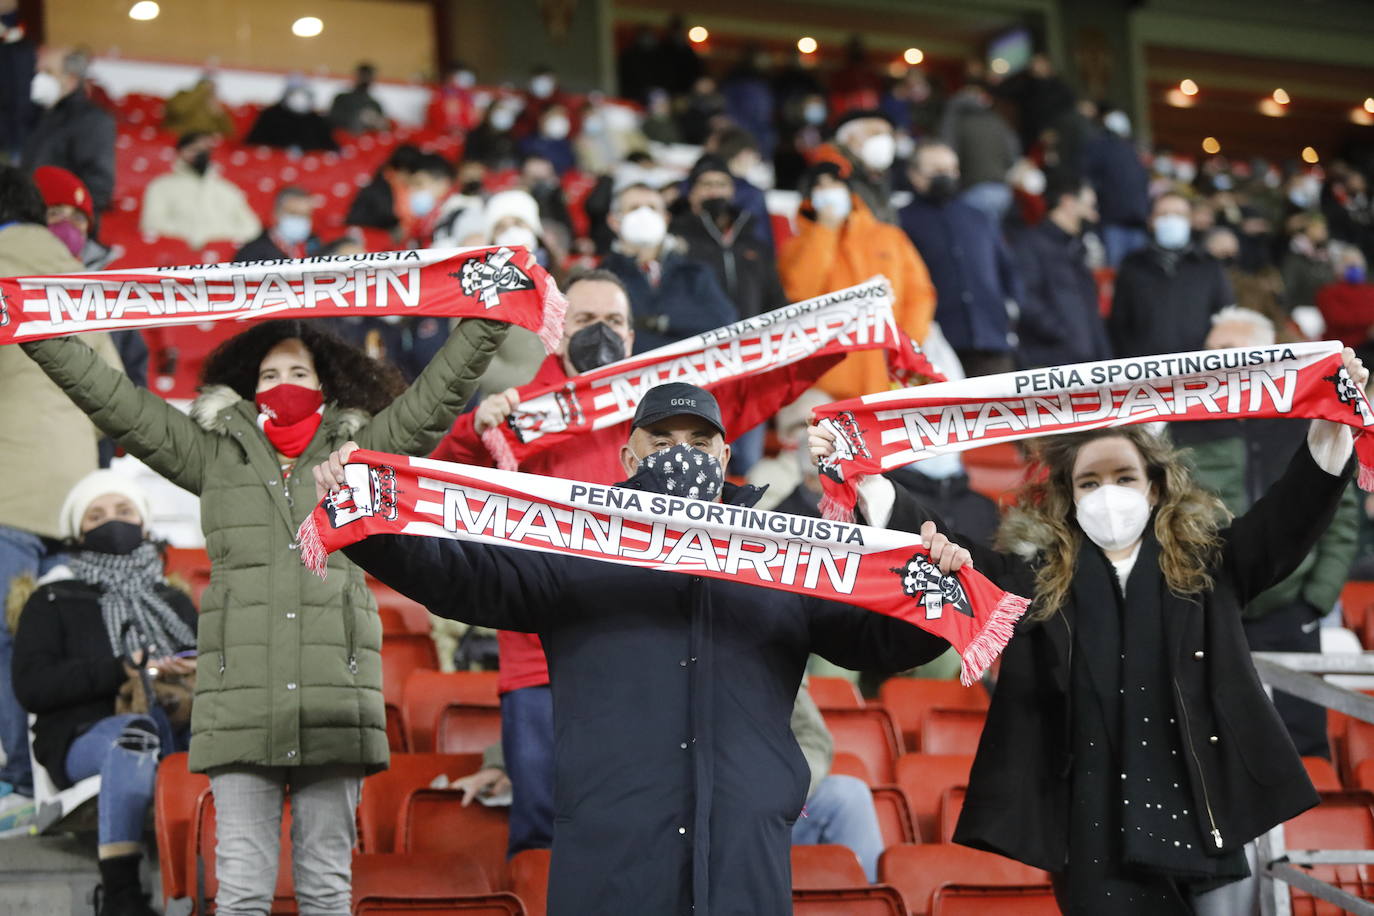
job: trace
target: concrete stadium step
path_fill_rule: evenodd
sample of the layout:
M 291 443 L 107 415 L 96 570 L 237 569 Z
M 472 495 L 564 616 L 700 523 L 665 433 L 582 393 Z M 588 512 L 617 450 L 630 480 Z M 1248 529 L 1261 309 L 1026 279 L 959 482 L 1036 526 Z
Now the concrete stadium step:
M 90 834 L 49 836 L 25 836 L 0 839 L 0 916 L 94 916 L 93 893 L 99 881 L 95 836 Z M 150 845 L 144 860 L 143 875 L 144 887 L 151 892 L 152 905 L 161 913 L 160 876 L 157 869 L 156 852 Z M 186 913 L 190 902 L 174 902 L 167 910 L 168 916 Z

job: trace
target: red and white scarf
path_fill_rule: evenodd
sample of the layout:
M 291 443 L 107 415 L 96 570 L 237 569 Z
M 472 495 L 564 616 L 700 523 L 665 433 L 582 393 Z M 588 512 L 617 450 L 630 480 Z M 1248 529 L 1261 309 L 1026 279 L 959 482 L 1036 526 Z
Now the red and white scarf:
M 1019 439 L 1148 422 L 1280 417 L 1327 419 L 1354 427 L 1361 488 L 1374 490 L 1374 438 L 1365 432 L 1374 422 L 1374 414 L 1365 395 L 1344 370 L 1340 342 L 1318 342 L 1195 352 L 1085 363 L 1001 374 L 868 395 L 816 409 L 817 423 L 836 434 L 838 451 L 821 465 L 824 516 L 835 520 L 852 518 L 858 480 L 929 457 Z
M 413 250 L 177 267 L 120 270 L 0 279 L 0 345 L 77 333 L 230 320 L 386 316 L 481 317 L 518 325 L 538 333 L 548 352 L 554 352 L 561 338 L 566 303 L 549 273 L 523 248 L 490 247 L 486 248 Z
M 881 274 L 865 282 L 675 342 L 535 390 L 521 392 L 521 401 L 504 423 L 487 430 L 481 438 L 499 467 L 513 471 L 528 457 L 588 431 L 605 428 L 631 419 L 645 390 L 670 382 L 686 382 L 710 390 L 724 383 L 745 378 L 757 378 L 759 385 L 771 384 L 767 374 L 810 358 L 875 349 L 886 350 L 891 374 L 901 384 L 913 384 L 917 378 L 943 381 L 917 345 L 898 327 L 893 316 L 890 284 Z
M 448 538 L 586 558 L 624 565 L 729 580 L 843 602 L 904 620 L 949 641 L 963 657 L 963 683 L 972 684 L 1004 648 L 1028 600 L 1002 591 L 970 568 L 950 577 L 938 573 L 918 535 L 568 480 L 359 450 L 344 467 L 348 486 L 324 499 L 299 527 L 298 538 L 303 563 L 323 577 L 328 554 L 373 535 L 394 534 Z

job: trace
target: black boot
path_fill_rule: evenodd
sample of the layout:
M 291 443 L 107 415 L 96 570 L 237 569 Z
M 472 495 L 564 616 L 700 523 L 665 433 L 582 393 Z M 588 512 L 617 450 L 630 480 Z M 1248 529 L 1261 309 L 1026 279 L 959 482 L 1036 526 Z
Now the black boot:
M 158 916 L 151 907 L 141 885 L 139 871 L 142 858 L 140 853 L 100 859 L 99 863 L 102 885 L 97 890 L 97 916 Z

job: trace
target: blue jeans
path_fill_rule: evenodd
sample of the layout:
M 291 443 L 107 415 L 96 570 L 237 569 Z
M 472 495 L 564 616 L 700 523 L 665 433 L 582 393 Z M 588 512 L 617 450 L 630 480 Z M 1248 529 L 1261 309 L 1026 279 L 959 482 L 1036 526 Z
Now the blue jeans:
M 995 226 L 1000 227 L 1013 202 L 1013 194 L 1011 188 L 1003 182 L 985 181 L 973 185 L 963 191 L 960 199 L 965 203 L 988 216 Z
M 13 693 L 12 680 L 13 635 L 9 632 L 4 613 L 0 613 L 0 745 L 6 756 L 5 764 L 0 770 L 0 780 L 13 786 L 17 793 L 32 797 L 33 785 L 29 751 L 27 714 Z M 50 555 L 43 540 L 34 534 L 0 524 L 0 608 L 8 595 L 11 582 L 19 576 L 28 575 L 37 578 L 62 561 L 61 554 Z
M 806 803 L 805 816 L 797 819 L 792 832 L 792 845 L 838 844 L 850 848 L 856 855 L 870 883 L 876 881 L 878 861 L 883 849 L 883 839 L 870 789 L 861 779 L 845 775 L 832 774 L 825 777 Z
M 525 849 L 550 848 L 552 843 L 554 811 L 554 731 L 551 687 L 544 685 L 510 691 L 501 697 L 501 739 L 506 771 L 512 785 L 512 803 L 510 813 L 508 855 L 512 856 Z
M 1148 245 L 1149 237 L 1144 228 L 1113 224 L 1104 224 L 1099 228 L 1108 264 L 1113 269 L 1117 269 L 1125 256 Z
M 124 713 L 103 719 L 73 741 L 68 750 L 65 763 L 68 779 L 75 782 L 97 774 L 102 777 L 98 801 L 98 843 L 103 844 L 141 841 L 147 810 L 153 802 L 156 774 L 162 744 L 157 734 L 158 727 L 151 716 Z

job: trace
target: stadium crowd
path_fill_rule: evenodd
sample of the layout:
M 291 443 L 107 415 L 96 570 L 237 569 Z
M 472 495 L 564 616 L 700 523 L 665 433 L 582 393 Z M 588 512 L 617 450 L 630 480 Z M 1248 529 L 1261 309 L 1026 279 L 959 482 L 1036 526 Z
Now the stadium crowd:
M 970 60 L 958 85 L 877 68 L 856 39 L 842 69 L 821 75 L 801 55 L 780 65 L 757 47 L 713 73 L 676 25 L 640 30 L 618 58 L 619 96 L 573 93 L 542 66 L 522 85 L 492 85 L 460 62 L 442 74 L 421 128 L 394 125 L 373 93 L 374 68 L 360 63 L 352 87 L 326 101 L 298 73 L 285 77 L 279 102 L 260 109 L 219 103 L 214 70 L 164 99 L 108 96 L 80 49 L 4 47 L 31 87 L 31 109 L 0 140 L 0 276 L 416 248 L 523 246 L 553 275 L 569 301 L 562 345 L 548 357 L 533 332 L 470 320 L 353 318 L 113 333 L 0 348 L 0 465 L 18 485 L 0 505 L 0 746 L 0 832 L 26 833 L 48 795 L 97 775 L 100 916 L 152 913 L 142 881 L 144 821 L 154 804 L 159 760 L 190 748 L 190 770 L 209 773 L 218 828 L 218 913 L 265 913 L 273 898 L 283 793 L 291 795 L 295 891 L 303 914 L 351 912 L 350 867 L 370 784 L 396 755 L 438 751 L 430 723 L 409 723 L 408 667 L 497 671 L 499 729 L 479 728 L 460 771 L 426 772 L 470 801 L 510 804 L 500 856 L 547 849 L 565 824 L 554 752 L 595 761 L 589 741 L 633 751 L 597 714 L 599 698 L 563 690 L 558 723 L 542 633 L 567 684 L 595 669 L 564 628 L 533 621 L 537 589 L 482 556 L 463 558 L 485 605 L 400 621 L 407 603 L 372 578 L 405 580 L 413 560 L 378 548 L 330 561 L 338 574 L 323 583 L 302 570 L 289 535 L 317 496 L 310 470 L 351 441 L 379 450 L 494 466 L 482 434 L 506 421 L 526 391 L 882 274 L 891 282 L 896 321 L 950 379 L 1113 358 L 1334 338 L 1368 361 L 1374 335 L 1374 207 L 1365 173 L 1353 165 L 1197 157 L 1137 143 L 1128 114 L 1108 100 L 1080 98 L 1043 54 L 1005 78 Z M 776 694 L 793 659 L 782 651 L 737 674 L 786 713 L 805 757 L 805 816 L 759 833 L 852 849 L 865 883 L 905 881 L 894 846 L 950 839 L 955 828 L 917 800 L 923 746 L 919 714 L 898 713 L 899 684 L 956 678 L 959 660 L 922 637 L 884 638 L 819 612 L 807 637 L 759 632 L 800 654 L 816 688 Z M 729 472 L 723 498 L 796 514 L 820 514 L 812 408 L 890 387 L 882 353 L 855 353 L 795 390 L 716 390 L 698 431 L 655 431 L 669 413 L 591 434 L 575 446 L 549 450 L 520 470 L 608 484 L 627 479 L 660 446 L 704 449 Z M 1343 479 L 1328 484 L 1330 512 L 1295 571 L 1273 587 L 1222 600 L 1254 650 L 1320 651 L 1351 579 L 1374 578 L 1374 505 Z M 1132 434 L 1143 468 L 1189 474 L 1227 516 L 1244 517 L 1310 446 L 1310 480 L 1336 480 L 1335 446 L 1312 444 L 1304 420 L 1172 423 L 1173 450 Z M 1027 457 L 941 456 L 892 473 L 895 507 L 866 513 L 871 524 L 949 523 L 984 570 Z M 199 496 L 207 555 L 169 580 L 148 493 L 108 464 L 118 450 Z M 1147 893 L 1121 912 L 1248 912 L 1203 891 L 1254 871 L 1242 851 L 1230 855 Z M 1326 710 L 1279 693 L 1273 701 L 1296 751 L 1355 787 L 1358 761 L 1330 742 Z M 555 871 L 550 899 L 663 899 L 682 881 L 702 899 L 707 878 L 647 872 L 612 892 L 572 858 Z M 718 870 L 709 893 L 782 912 L 766 882 L 729 871 L 697 837 L 686 840 Z M 890 755 L 867 760 L 851 746 L 864 708 L 892 711 Z M 630 783 L 636 805 L 691 806 L 620 769 L 581 777 Z M 713 838 L 761 875 L 784 867 L 720 825 Z M 699 602 L 648 579 L 603 587 L 644 600 Z M 625 809 L 618 867 L 629 870 L 644 809 Z M 1055 884 L 1067 912 L 1104 912 L 1082 886 Z M 1093 876 L 1075 809 L 1068 868 Z M 746 728 L 751 711 L 716 711 L 722 735 Z M 768 735 L 762 750 L 796 769 L 785 736 Z M 171 885 L 164 862 L 164 894 L 195 896 L 194 875 Z M 391 664 L 387 652 L 418 637 L 419 655 Z M 1130 896 L 1141 889 L 1115 873 L 1096 882 Z M 982 724 L 990 682 L 965 701 Z M 657 665 L 658 643 L 621 646 Z M 609 599 L 592 590 L 569 601 L 578 609 Z M 717 789 L 731 781 L 733 762 L 715 764 Z M 676 749 L 680 722 L 653 736 Z M 1049 881 L 1028 867 L 1009 884 Z M 465 588 L 426 572 L 432 590 Z M 613 643 L 622 620 L 591 634 Z

